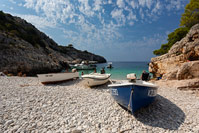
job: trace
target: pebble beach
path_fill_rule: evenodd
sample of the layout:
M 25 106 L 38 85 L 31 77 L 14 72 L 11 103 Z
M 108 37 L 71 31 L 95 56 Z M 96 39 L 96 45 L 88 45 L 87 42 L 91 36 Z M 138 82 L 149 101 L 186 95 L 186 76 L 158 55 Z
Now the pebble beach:
M 79 79 L 57 84 L 42 85 L 39 81 L 37 77 L 0 77 L 0 132 L 31 132 L 40 133 L 44 132 L 53 133 L 82 133 L 86 132 L 91 133 L 123 133 L 146 132 L 183 132 L 192 132 L 199 133 L 199 97 L 186 91 L 181 91 L 174 88 L 169 88 L 159 87 L 157 97 L 154 103 L 147 107 L 140 110 L 134 115 L 132 115 L 118 105 L 111 96 L 107 85 L 91 88 L 84 86 L 82 81 Z

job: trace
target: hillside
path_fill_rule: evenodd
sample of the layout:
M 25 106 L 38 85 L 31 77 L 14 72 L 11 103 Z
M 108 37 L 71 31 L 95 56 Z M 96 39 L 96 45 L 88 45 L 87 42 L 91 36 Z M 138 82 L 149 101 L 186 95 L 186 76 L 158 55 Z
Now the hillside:
M 10 73 L 16 74 L 19 72 L 25 73 L 28 75 L 34 75 L 38 73 L 58 72 L 69 67 L 68 63 L 71 62 L 85 60 L 91 60 L 98 61 L 98 63 L 102 63 L 106 62 L 106 59 L 98 55 L 95 55 L 86 51 L 81 51 L 76 49 L 72 46 L 60 46 L 54 41 L 46 35 L 38 30 L 33 25 L 18 17 L 15 17 L 9 14 L 4 13 L 0 10 L 0 71 L 7 71 Z
M 190 30 L 186 36 L 181 40 L 175 43 L 171 48 L 168 53 L 151 59 L 151 61 L 149 65 L 149 70 L 153 75 L 155 77 L 162 77 L 163 80 L 178 80 L 178 81 L 182 80 L 186 80 L 188 81 L 183 81 L 183 85 L 181 82 L 177 85 L 181 87 L 179 88 L 198 88 L 199 86 L 199 24 L 195 24 Z

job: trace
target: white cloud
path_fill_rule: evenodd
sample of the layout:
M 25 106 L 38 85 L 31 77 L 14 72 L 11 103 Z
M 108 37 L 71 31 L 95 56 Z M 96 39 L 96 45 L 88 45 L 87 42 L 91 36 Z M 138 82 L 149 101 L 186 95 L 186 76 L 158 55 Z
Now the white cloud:
M 8 0 L 12 3 L 15 4 L 17 3 L 13 0 Z
M 50 27 L 51 28 L 55 28 L 56 27 L 56 23 L 53 22 L 48 20 L 45 18 L 33 15 L 27 15 L 17 14 L 13 14 L 24 19 L 28 22 L 29 22 L 37 27 L 37 28 L 42 29 L 49 28 Z
M 117 0 L 117 6 L 120 8 L 124 8 L 125 6 L 125 4 L 123 0 Z
M 153 1 L 151 0 L 138 0 L 139 6 L 144 7 L 148 7 L 146 8 L 150 9 L 153 3 Z M 133 2 L 132 4 L 134 4 Z
M 129 41 L 124 43 L 123 46 L 127 48 L 129 47 L 130 48 L 135 48 L 132 46 L 144 47 L 142 48 L 150 47 L 154 47 L 161 46 L 159 45 L 167 42 L 166 38 L 167 36 L 166 34 L 162 35 L 158 34 L 153 34 L 155 35 L 143 36 L 142 39 L 135 41 Z
M 150 9 L 153 3 L 153 0 L 146 0 L 146 6 Z
M 71 41 L 73 41 L 69 43 L 84 44 L 88 44 L 88 42 L 93 45 L 96 45 L 105 42 L 109 43 L 115 40 L 120 39 L 123 37 L 120 33 L 120 28 L 126 25 L 135 26 L 137 21 L 150 23 L 157 20 L 161 14 L 167 11 L 174 11 L 182 8 L 183 0 L 177 0 L 173 1 L 167 0 L 163 1 L 159 0 L 94 0 L 96 1 L 88 0 L 76 0 L 72 1 L 66 0 L 24 0 L 25 2 L 24 7 L 35 10 L 36 16 L 32 15 L 23 16 L 25 19 L 35 25 L 39 28 L 43 28 L 54 27 L 59 25 L 63 30 L 65 27 L 68 31 L 63 33 L 65 37 Z M 70 27 L 76 27 L 71 29 Z M 109 9 L 106 8 L 109 7 Z
M 174 8 L 178 10 L 182 8 L 183 7 L 185 6 L 183 5 L 181 0 L 177 0 L 175 1 L 169 1 L 169 3 L 166 7 L 169 11 L 173 9 Z
M 108 4 L 112 4 L 112 0 L 108 0 Z
M 145 5 L 146 1 L 144 0 L 140 0 L 138 1 L 140 6 L 145 7 Z
M 95 14 L 94 13 L 91 9 L 90 4 L 89 6 L 88 0 L 78 0 L 80 4 L 79 9 L 79 11 L 88 16 L 91 17 Z
M 153 9 L 152 8 L 152 13 L 158 13 L 159 14 L 160 13 L 159 9 L 160 10 L 162 6 L 161 5 L 160 1 L 158 0 L 155 5 Z
M 124 11 L 121 9 L 116 9 L 111 12 L 112 18 L 118 18 L 122 15 L 124 14 L 122 12 Z
M 144 13 L 141 7 L 139 11 L 139 12 L 142 19 L 144 19 Z
M 98 16 L 98 18 L 101 24 L 104 25 L 105 24 L 104 21 L 105 21 L 103 17 L 102 18 L 102 13 L 99 13 Z
M 123 26 L 125 24 L 126 18 L 124 14 L 123 15 L 123 10 L 121 9 L 114 9 L 111 13 L 112 18 L 114 18 L 117 22 L 118 27 L 119 26 Z
M 96 0 L 94 3 L 94 10 L 96 11 L 100 11 L 102 7 L 101 8 L 102 1 L 100 0 Z
M 50 20 L 50 19 L 54 21 L 60 20 L 63 23 L 65 23 L 66 19 L 67 19 L 70 17 L 72 20 L 74 15 L 75 17 L 74 11 L 73 13 L 74 5 L 69 2 L 70 1 L 60 0 L 56 1 L 52 0 L 46 1 L 48 0 L 25 0 L 25 2 L 24 6 L 27 8 L 31 8 L 33 9 L 39 14 L 41 13 Z
M 35 2 L 35 0 L 25 0 L 25 2 L 24 7 L 29 8 L 34 8 Z
M 133 9 L 138 8 L 138 3 L 135 1 L 129 1 L 128 0 L 129 6 L 130 4 Z
M 135 13 L 134 15 L 132 11 L 128 14 L 127 19 L 130 20 L 137 20 L 136 17 Z
M 167 0 L 165 2 L 158 0 L 114 0 L 116 1 L 108 0 L 98 0 L 94 1 L 86 0 L 77 0 L 73 1 L 63 0 L 24 0 L 25 2 L 24 7 L 34 9 L 37 13 L 48 20 L 52 20 L 53 22 L 67 24 L 74 24 L 81 27 L 82 23 L 94 23 L 90 20 L 98 21 L 101 25 L 96 26 L 101 28 L 105 25 L 114 22 L 118 26 L 124 26 L 126 23 L 131 25 L 135 23 L 135 21 L 139 21 L 140 18 L 142 22 L 145 21 L 149 22 L 158 20 L 158 15 L 161 15 L 165 9 L 169 10 L 180 9 L 183 2 L 183 0 L 179 0 L 171 1 Z M 104 6 L 106 4 L 111 4 L 112 11 L 105 11 Z M 110 16 L 113 18 L 108 18 Z M 84 17 L 84 21 L 82 20 Z M 14 0 L 9 0 L 12 1 Z
M 18 6 L 22 7 L 24 5 L 21 3 L 19 3 Z

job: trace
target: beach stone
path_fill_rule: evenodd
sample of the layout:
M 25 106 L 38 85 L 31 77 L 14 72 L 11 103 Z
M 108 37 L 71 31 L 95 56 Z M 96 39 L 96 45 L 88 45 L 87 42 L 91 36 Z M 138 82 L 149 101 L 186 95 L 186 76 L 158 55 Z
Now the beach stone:
M 113 133 L 118 132 L 118 129 L 116 128 L 114 128 L 111 130 Z
M 6 121 L 5 125 L 8 129 L 8 126 L 12 124 L 13 123 L 15 122 L 13 120 L 9 120 L 7 121 Z
M 11 130 L 11 132 L 17 132 L 17 130 L 18 130 L 20 126 L 18 125 L 14 126 Z
M 9 132 L 13 131 L 18 132 L 71 132 L 76 130 L 79 132 L 108 132 L 106 133 L 115 132 L 128 132 L 126 133 L 136 132 L 197 132 L 199 123 L 199 98 L 192 94 L 172 87 L 176 81 L 163 83 L 160 86 L 156 100 L 153 104 L 137 113 L 137 117 L 132 115 L 118 105 L 107 91 L 103 91 L 106 87 L 101 87 L 94 89 L 86 88 L 74 81 L 67 82 L 60 85 L 56 85 L 44 86 L 38 83 L 38 79 L 35 77 L 29 77 L 23 78 L 13 77 L 6 79 L 2 79 L 0 76 L 0 97 L 6 95 L 7 99 L 0 102 L 0 105 L 6 105 L 5 108 L 1 108 L 0 115 L 1 122 L 0 127 L 4 132 Z M 48 104 L 47 101 L 52 101 L 51 106 L 42 107 L 43 104 Z M 20 83 L 29 84 L 29 87 L 20 87 Z M 9 120 L 13 120 L 9 125 L 6 129 L 6 122 Z M 167 83 L 172 85 L 166 88 L 163 84 L 167 84 Z M 33 102 L 29 102 L 32 98 L 38 99 Z M 7 106 L 8 101 L 13 106 Z M 71 101 L 75 101 L 75 104 L 71 104 Z M 20 98 L 20 102 L 15 102 Z M 19 129 L 17 130 L 17 125 L 19 125 Z
M 81 133 L 81 130 L 73 130 L 72 133 Z
M 102 133 L 110 133 L 110 130 L 106 129 L 102 129 Z
M 47 133 L 54 133 L 52 131 L 48 130 Z
M 64 133 L 71 133 L 71 130 L 64 130 L 63 129 Z

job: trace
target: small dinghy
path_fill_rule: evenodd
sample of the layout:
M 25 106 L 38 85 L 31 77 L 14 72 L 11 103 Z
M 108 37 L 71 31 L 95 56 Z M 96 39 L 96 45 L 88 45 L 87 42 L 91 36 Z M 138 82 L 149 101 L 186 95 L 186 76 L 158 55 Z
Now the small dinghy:
M 92 74 L 87 74 L 82 76 L 82 77 L 84 80 L 86 85 L 90 87 L 95 86 L 101 85 L 107 83 L 108 82 L 111 75 L 112 74 L 106 74 L 94 73 L 90 73 Z
M 154 101 L 157 94 L 157 86 L 151 83 L 140 80 L 137 80 L 133 78 L 134 76 L 133 74 L 126 76 L 131 78 L 131 82 L 127 81 L 120 81 L 107 86 L 110 88 L 112 97 L 114 98 L 117 103 L 125 108 L 130 111 L 131 111 L 133 115 L 136 111 L 143 107 L 147 106 L 153 102 Z
M 61 82 L 75 78 L 78 78 L 79 77 L 79 73 L 77 72 L 67 72 L 65 73 L 57 73 L 43 74 L 37 74 L 38 77 L 41 82 L 41 83 L 45 84 L 52 83 Z

